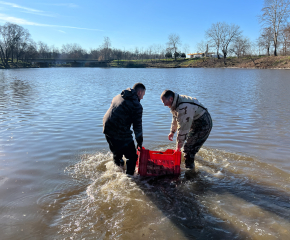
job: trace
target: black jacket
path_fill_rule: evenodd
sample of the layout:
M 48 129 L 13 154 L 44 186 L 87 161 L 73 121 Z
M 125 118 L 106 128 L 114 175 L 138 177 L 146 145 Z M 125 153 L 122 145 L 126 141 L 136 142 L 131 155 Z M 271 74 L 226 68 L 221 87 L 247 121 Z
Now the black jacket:
M 129 88 L 124 90 L 118 95 L 113 98 L 112 102 L 110 107 L 104 116 L 103 121 L 103 133 L 110 137 L 126 141 L 130 141 L 133 140 L 132 133 L 130 129 L 132 124 L 137 143 L 139 138 L 143 139 L 142 124 L 142 116 L 143 108 L 138 97 L 136 91 L 133 89 Z

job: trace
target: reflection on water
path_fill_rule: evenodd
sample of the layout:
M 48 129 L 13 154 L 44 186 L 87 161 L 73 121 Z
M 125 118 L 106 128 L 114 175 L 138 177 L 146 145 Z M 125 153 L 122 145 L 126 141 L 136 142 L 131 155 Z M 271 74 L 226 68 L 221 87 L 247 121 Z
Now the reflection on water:
M 289 160 L 290 131 L 287 124 L 290 118 L 290 109 L 288 98 L 290 87 L 286 71 L 272 70 L 206 69 L 118 69 L 58 68 L 44 69 L 0 70 L 0 225 L 1 239 L 191 239 L 289 239 L 290 167 Z M 170 127 L 171 117 L 169 110 L 162 105 L 159 97 L 164 88 L 196 97 L 209 109 L 213 119 L 214 127 L 208 141 L 198 154 L 196 175 L 182 167 L 181 177 L 144 178 L 126 176 L 123 170 L 113 166 L 107 144 L 102 133 L 102 118 L 114 96 L 124 89 L 139 81 L 144 83 L 147 89 L 143 102 L 144 147 L 154 150 L 174 149 L 174 143 L 168 143 L 167 135 Z

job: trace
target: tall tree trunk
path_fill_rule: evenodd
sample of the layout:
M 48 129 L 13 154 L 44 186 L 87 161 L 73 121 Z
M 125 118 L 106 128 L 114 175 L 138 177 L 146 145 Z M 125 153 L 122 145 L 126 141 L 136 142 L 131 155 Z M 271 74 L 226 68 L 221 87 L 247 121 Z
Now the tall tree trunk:
M 276 46 L 275 44 L 274 51 L 274 56 L 277 56 L 277 53 Z
M 8 63 L 8 58 L 6 58 L 6 56 L 1 45 L 0 44 L 0 49 L 1 53 L 0 54 L 2 63 L 5 69 L 6 68 L 10 68 L 9 64 Z

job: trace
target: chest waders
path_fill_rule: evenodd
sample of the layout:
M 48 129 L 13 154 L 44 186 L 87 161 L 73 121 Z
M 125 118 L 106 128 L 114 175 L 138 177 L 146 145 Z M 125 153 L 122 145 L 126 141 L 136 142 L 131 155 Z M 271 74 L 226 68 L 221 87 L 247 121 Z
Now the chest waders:
M 205 136 L 199 136 L 199 134 L 196 135 L 197 132 L 193 133 L 189 133 L 188 140 L 184 146 L 184 151 L 185 167 L 191 169 L 195 167 L 194 161 L 195 155 L 199 150 L 208 137 L 211 130 L 211 126 L 209 130 L 203 129 L 205 130 L 205 134 L 201 134 Z M 178 104 L 177 105 L 178 108 L 182 103 L 186 103 L 198 106 L 206 111 L 199 119 L 207 118 L 210 118 L 210 119 L 208 119 L 209 125 L 212 125 L 210 115 L 209 114 L 207 108 L 206 108 L 199 104 L 192 102 L 187 102 L 182 102 Z M 178 102 L 179 97 L 178 95 L 177 102 Z M 201 139 L 198 138 L 201 137 Z

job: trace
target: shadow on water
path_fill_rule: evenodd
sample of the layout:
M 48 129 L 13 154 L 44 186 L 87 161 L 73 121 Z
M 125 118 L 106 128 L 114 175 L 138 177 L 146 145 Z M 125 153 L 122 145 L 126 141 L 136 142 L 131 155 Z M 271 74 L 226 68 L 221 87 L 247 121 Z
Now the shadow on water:
M 210 183 L 203 181 L 199 173 L 194 173 L 191 171 L 184 171 L 180 177 L 168 176 L 163 176 L 151 178 L 142 178 L 136 181 L 137 185 L 143 190 L 149 198 L 176 227 L 183 232 L 185 238 L 190 239 L 244 239 L 248 237 L 246 233 L 239 232 L 239 229 L 234 230 L 234 227 L 227 224 L 222 220 L 210 215 L 209 214 L 199 200 L 199 196 L 205 194 L 211 187 Z M 150 185 L 150 189 L 148 192 L 148 184 Z
M 226 216 L 222 217 L 221 215 L 215 216 L 215 212 L 209 212 L 209 209 L 205 207 L 201 201 L 201 198 L 207 201 L 208 195 L 212 196 L 217 195 L 221 197 L 229 194 L 235 198 L 240 199 L 250 205 L 254 205 L 283 219 L 290 223 L 290 216 L 289 212 L 290 206 L 290 196 L 286 193 L 273 188 L 246 181 L 242 181 L 239 183 L 230 181 L 221 183 L 217 183 L 207 180 L 205 176 L 207 173 L 201 171 L 196 173 L 192 171 L 188 170 L 182 172 L 180 177 L 161 176 L 153 178 L 145 177 L 136 180 L 136 184 L 143 190 L 150 199 L 163 213 L 169 220 L 183 232 L 185 237 L 189 239 L 253 239 L 249 232 L 243 230 L 243 228 L 233 224 L 228 220 Z M 238 177 L 229 172 L 223 172 L 229 180 L 233 177 Z M 219 177 L 214 180 L 220 182 Z

